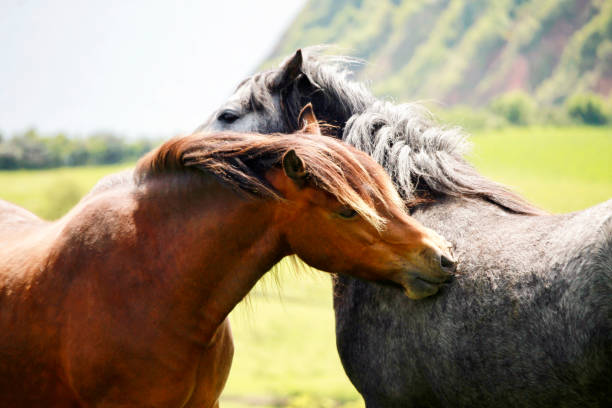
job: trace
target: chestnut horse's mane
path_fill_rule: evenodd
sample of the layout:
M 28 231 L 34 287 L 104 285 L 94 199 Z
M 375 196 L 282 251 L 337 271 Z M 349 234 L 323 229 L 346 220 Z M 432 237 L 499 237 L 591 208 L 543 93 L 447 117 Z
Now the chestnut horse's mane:
M 144 157 L 138 164 L 134 173 L 136 182 L 140 184 L 153 177 L 196 170 L 210 173 L 236 189 L 255 197 L 282 199 L 265 178 L 265 172 L 274 167 L 280 167 L 284 156 L 289 150 L 294 150 L 303 162 L 312 185 L 333 195 L 342 203 L 351 207 L 378 229 L 384 225 L 384 219 L 376 209 L 376 204 L 382 204 L 384 208 L 403 208 L 404 204 L 387 175 L 368 155 L 330 137 L 306 133 L 269 135 L 238 133 L 195 133 L 189 136 L 172 139 Z

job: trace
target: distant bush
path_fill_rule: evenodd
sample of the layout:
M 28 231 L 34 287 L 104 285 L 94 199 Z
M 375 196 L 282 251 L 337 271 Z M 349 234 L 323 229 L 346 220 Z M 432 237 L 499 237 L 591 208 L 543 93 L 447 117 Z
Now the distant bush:
M 16 152 L 4 145 L 0 142 L 0 169 L 17 169 L 19 166 L 20 159 Z
M 543 125 L 568 126 L 573 125 L 574 122 L 569 116 L 566 109 L 562 106 L 554 105 L 544 105 L 542 106 L 538 106 L 537 111 L 537 115 L 535 115 L 532 121 L 532 124 Z
M 498 109 L 498 111 L 493 111 L 492 107 L 486 108 L 481 108 L 464 105 L 457 105 L 455 106 L 442 108 L 438 106 L 431 107 L 431 109 L 440 122 L 446 125 L 456 125 L 472 132 L 487 129 L 497 129 L 506 127 L 511 124 L 516 125 L 516 122 L 510 122 L 507 110 Z M 535 104 L 529 108 L 528 121 L 529 125 L 542 125 L 567 126 L 574 125 L 575 121 L 570 118 L 564 106 L 557 106 L 551 105 L 537 106 L 537 114 L 535 113 Z
M 154 146 L 154 142 L 148 139 L 128 140 L 112 134 L 104 133 L 93 134 L 85 138 L 70 138 L 61 133 L 51 136 L 42 136 L 34 130 L 29 130 L 23 133 L 17 134 L 10 138 L 0 138 L 0 170 L 21 169 L 38 169 L 65 166 L 112 164 L 131 160 L 135 160 L 150 150 Z
M 505 118 L 495 114 L 486 109 L 462 105 L 458 105 L 450 108 L 431 108 L 437 118 L 439 118 L 440 122 L 446 125 L 459 126 L 469 131 L 474 131 L 484 129 L 501 128 L 507 126 L 508 122 Z
M 531 121 L 535 111 L 535 104 L 529 95 L 522 91 L 512 91 L 495 98 L 490 105 L 490 109 L 495 113 L 505 118 L 509 123 L 517 125 L 526 125 Z
M 593 94 L 576 94 L 568 99 L 566 103 L 566 108 L 569 115 L 574 119 L 586 124 L 597 125 L 602 125 L 607 123 L 608 119 L 605 102 L 599 95 Z

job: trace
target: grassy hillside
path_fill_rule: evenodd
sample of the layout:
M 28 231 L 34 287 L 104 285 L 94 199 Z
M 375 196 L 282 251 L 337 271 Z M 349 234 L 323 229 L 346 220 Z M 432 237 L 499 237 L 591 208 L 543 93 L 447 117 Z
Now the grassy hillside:
M 293 273 L 283 269 L 278 275 L 281 283 L 277 286 L 269 276 L 252 292 L 248 302 L 241 304 L 231 315 L 236 352 L 231 374 L 224 395 L 223 406 L 227 408 L 284 406 L 289 407 L 361 407 L 360 398 L 344 374 L 336 353 L 330 279 L 322 273 Z M 612 197 L 612 141 L 609 128 L 574 127 L 570 128 L 527 128 L 505 129 L 473 135 L 474 151 L 470 158 L 484 174 L 515 187 L 527 197 L 544 208 L 556 212 L 566 212 L 584 208 Z M 71 206 L 104 175 L 120 170 L 123 166 L 73 168 L 33 171 L 0 172 L 0 198 L 14 202 L 48 218 L 55 218 Z
M 592 91 L 608 96 L 612 88 L 612 2 L 599 0 L 410 0 L 310 0 L 283 37 L 270 57 L 269 62 L 292 53 L 296 48 L 318 44 L 335 44 L 349 54 L 368 61 L 359 74 L 362 79 L 372 80 L 375 94 L 395 97 L 400 100 L 428 98 L 450 105 L 459 103 L 481 105 L 497 95 L 514 90 L 523 90 L 535 96 L 538 102 L 550 104 L 563 102 L 568 96 L 578 92 Z

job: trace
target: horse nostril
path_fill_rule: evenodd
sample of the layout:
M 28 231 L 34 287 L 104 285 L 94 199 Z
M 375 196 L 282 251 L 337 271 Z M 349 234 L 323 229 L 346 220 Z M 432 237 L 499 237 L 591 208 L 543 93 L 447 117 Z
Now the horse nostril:
M 446 271 L 450 272 L 454 272 L 456 267 L 456 262 L 450 258 L 442 254 L 440 257 L 440 266 Z

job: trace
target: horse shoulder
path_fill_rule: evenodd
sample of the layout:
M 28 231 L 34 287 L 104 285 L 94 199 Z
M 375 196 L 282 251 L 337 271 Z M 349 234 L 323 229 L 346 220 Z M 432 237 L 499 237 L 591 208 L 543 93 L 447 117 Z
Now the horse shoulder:
M 565 218 L 553 234 L 558 238 L 560 255 L 564 255 L 568 272 L 573 274 L 573 279 L 584 282 L 596 278 L 602 280 L 597 284 L 602 284 L 609 291 L 612 284 L 612 200 L 605 202 L 584 210 L 561 216 Z

